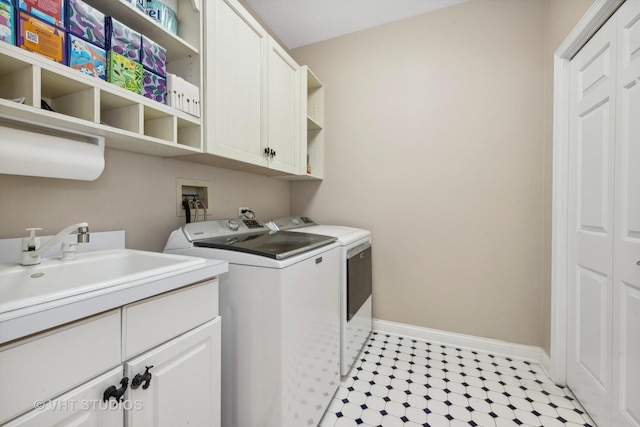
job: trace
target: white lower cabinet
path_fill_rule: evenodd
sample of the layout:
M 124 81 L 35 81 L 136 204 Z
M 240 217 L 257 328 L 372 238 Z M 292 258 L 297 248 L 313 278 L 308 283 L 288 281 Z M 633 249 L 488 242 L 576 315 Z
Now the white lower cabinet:
M 220 401 L 220 352 L 221 324 L 220 317 L 203 325 L 126 363 L 125 368 L 125 376 L 131 380 L 128 392 L 128 400 L 143 410 L 126 410 L 126 426 L 147 426 L 168 427 L 189 425 L 196 426 L 219 426 L 220 420 L 219 406 L 214 403 Z M 150 375 L 148 384 L 143 376 L 148 372 Z M 141 385 L 135 380 L 136 376 L 141 379 Z
M 218 279 L 185 287 L 0 346 L 0 426 L 94 426 L 98 427 L 125 426 L 170 426 L 187 425 L 220 427 L 221 320 L 218 314 Z M 131 337 L 145 344 L 134 347 L 141 352 L 133 356 L 124 350 L 128 347 L 132 351 Z M 163 326 L 167 318 L 176 318 L 172 326 Z M 144 320 L 136 313 L 146 313 Z M 149 332 L 145 339 L 144 330 Z

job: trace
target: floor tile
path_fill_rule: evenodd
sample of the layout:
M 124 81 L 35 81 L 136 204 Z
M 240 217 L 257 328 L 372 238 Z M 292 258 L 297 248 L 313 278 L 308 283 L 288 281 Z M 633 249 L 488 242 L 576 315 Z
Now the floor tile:
M 536 363 L 465 349 L 456 348 L 400 336 L 373 332 L 350 374 L 343 379 L 319 426 L 324 427 L 354 426 L 361 427 L 597 427 L 569 390 L 556 386 Z

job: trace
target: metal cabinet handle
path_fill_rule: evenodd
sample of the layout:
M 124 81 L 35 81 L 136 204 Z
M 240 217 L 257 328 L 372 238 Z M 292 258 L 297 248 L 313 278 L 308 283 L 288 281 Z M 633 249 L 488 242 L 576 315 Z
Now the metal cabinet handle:
M 147 389 L 149 388 L 152 375 L 148 370 L 154 367 L 153 365 L 149 366 L 146 366 L 146 370 L 145 370 L 144 374 L 137 374 L 133 379 L 131 385 L 131 389 L 137 389 L 141 384 L 143 389 Z
M 103 400 L 104 402 L 108 401 L 112 396 L 117 401 L 121 401 L 123 396 L 126 391 L 129 381 L 129 377 L 123 377 L 121 381 L 120 380 L 121 387 L 117 389 L 115 385 L 110 386 L 106 389 L 103 394 Z
M 636 262 L 637 266 L 640 266 L 640 260 L 638 262 L 637 260 L 637 264 Z

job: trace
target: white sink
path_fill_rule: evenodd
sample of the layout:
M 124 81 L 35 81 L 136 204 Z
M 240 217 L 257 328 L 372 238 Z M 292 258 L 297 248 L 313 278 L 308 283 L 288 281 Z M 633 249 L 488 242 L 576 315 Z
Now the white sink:
M 123 249 L 78 253 L 74 260 L 63 260 L 59 258 L 43 258 L 41 264 L 33 266 L 24 266 L 14 263 L 0 264 L 0 314 L 10 311 L 116 286 L 205 263 L 205 259 L 169 254 Z

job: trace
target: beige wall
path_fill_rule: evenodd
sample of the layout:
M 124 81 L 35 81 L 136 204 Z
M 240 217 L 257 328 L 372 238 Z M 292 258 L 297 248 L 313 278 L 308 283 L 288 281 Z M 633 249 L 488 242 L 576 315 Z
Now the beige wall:
M 231 171 L 173 159 L 166 159 L 114 150 L 106 150 L 106 170 L 97 181 L 89 182 L 0 175 L 0 238 L 23 237 L 25 228 L 37 226 L 45 228 L 41 234 L 54 234 L 67 225 L 86 220 L 93 231 L 126 230 L 126 243 L 129 248 L 158 251 L 162 251 L 170 232 L 184 222 L 184 217 L 178 218 L 176 214 L 176 177 L 211 181 L 213 203 L 210 209 L 213 218 L 236 217 L 238 206 L 249 206 L 257 213 L 267 218 L 289 214 L 289 182 L 242 172 Z
M 326 86 L 326 166 L 324 183 L 292 183 L 292 212 L 312 215 L 318 222 L 343 224 L 372 229 L 374 240 L 374 314 L 375 318 L 513 342 L 548 347 L 548 278 L 548 218 L 549 160 L 546 141 L 549 116 L 547 59 L 554 49 L 547 48 L 546 25 L 551 25 L 554 38 L 572 28 L 590 1 L 568 2 L 577 7 L 559 17 L 560 1 L 518 0 L 473 0 L 458 6 L 293 50 L 293 55 L 300 63 L 309 65 Z

